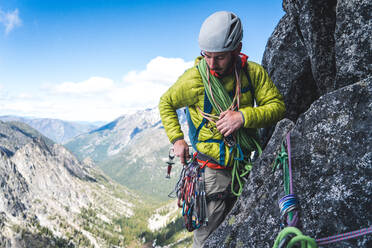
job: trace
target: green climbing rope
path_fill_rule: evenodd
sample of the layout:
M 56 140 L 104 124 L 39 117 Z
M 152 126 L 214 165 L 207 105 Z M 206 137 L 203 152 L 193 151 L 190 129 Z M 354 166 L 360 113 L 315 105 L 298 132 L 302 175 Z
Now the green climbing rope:
M 288 155 L 285 148 L 284 144 L 282 142 L 281 146 L 281 150 L 279 154 L 278 154 L 273 167 L 272 171 L 274 171 L 280 166 L 282 166 L 283 170 L 283 178 L 285 195 L 291 194 L 290 189 L 290 179 L 288 165 Z M 289 212 L 289 219 L 292 220 L 293 216 L 293 212 Z
M 281 165 L 283 169 L 283 177 L 285 194 L 287 195 L 290 194 L 289 178 L 288 163 L 288 155 L 286 152 L 284 144 L 281 145 L 281 150 L 276 159 L 273 167 L 272 171 L 274 171 Z
M 244 154 L 242 154 L 241 146 L 244 150 L 253 151 L 257 151 L 260 156 L 262 152 L 259 144 L 256 140 L 241 129 L 236 132 L 236 145 L 230 149 L 230 157 L 233 158 L 232 181 L 231 186 L 231 190 L 234 195 L 238 196 L 242 193 L 243 187 L 243 177 L 248 174 L 252 167 L 252 163 L 249 158 L 246 160 L 244 160 Z M 203 80 L 202 79 L 208 97 L 213 107 L 219 116 L 221 112 L 229 109 L 233 102 L 221 83 L 217 78 L 210 74 L 207 75 L 207 70 L 209 70 L 205 59 L 202 59 L 199 63 L 198 68 Z M 236 181 L 240 188 L 235 192 L 235 185 Z M 210 86 L 208 83 L 210 80 Z
M 299 243 L 301 244 L 300 248 L 316 248 L 318 247 L 316 241 L 312 238 L 308 236 L 302 234 L 302 233 L 298 228 L 294 227 L 286 227 L 279 233 L 275 241 L 273 248 L 278 248 L 281 243 L 287 238 L 291 235 L 295 235 L 289 241 L 286 247 L 286 248 L 290 248 L 294 246 L 295 244 Z

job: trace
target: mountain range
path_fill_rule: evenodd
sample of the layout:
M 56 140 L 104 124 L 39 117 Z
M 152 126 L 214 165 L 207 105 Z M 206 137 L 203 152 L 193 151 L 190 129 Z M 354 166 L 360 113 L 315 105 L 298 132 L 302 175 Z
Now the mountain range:
M 127 245 L 131 243 L 138 244 L 142 242 L 136 238 L 138 233 L 133 233 L 134 228 L 128 228 L 128 222 L 144 230 L 147 228 L 147 220 L 144 213 L 149 209 L 141 198 L 126 188 L 114 182 L 106 176 L 88 159 L 81 162 L 63 146 L 55 143 L 24 123 L 0 121 L 0 247 L 111 247 Z
M 173 168 L 170 180 L 165 178 L 170 144 L 162 127 L 158 110 L 154 108 L 139 111 L 133 114 L 120 117 L 109 123 L 79 135 L 63 146 L 54 142 L 53 136 L 46 137 L 37 130 L 25 123 L 28 118 L 3 117 L 7 122 L 0 121 L 0 179 L 1 183 L 0 200 L 0 247 L 25 247 L 29 244 L 34 247 L 113 247 L 131 244 L 135 247 L 142 246 L 143 242 L 157 240 L 157 245 L 171 243 L 190 244 L 190 237 L 180 234 L 173 235 L 183 229 L 178 212 L 173 208 L 171 216 L 161 207 L 170 202 L 168 195 L 175 185 L 182 167 L 178 162 Z M 55 122 L 44 119 L 43 128 L 57 134 Z M 183 111 L 178 111 L 183 130 L 187 132 Z M 164 226 L 169 222 L 171 226 Z
M 29 118 L 13 116 L 2 116 L 0 119 L 9 122 L 15 121 L 24 123 L 35 128 L 35 136 L 39 132 L 44 134 L 48 138 L 47 142 L 52 143 L 54 142 L 61 143 L 69 139 L 64 145 L 70 151 L 81 161 L 85 159 L 91 159 L 104 173 L 117 182 L 140 194 L 152 199 L 164 201 L 169 200 L 168 195 L 172 190 L 178 178 L 179 173 L 182 167 L 176 158 L 174 162 L 177 162 L 173 168 L 170 180 L 165 179 L 167 168 L 168 155 L 171 145 L 168 140 L 161 122 L 159 112 L 157 108 L 144 109 L 131 114 L 124 115 L 104 125 L 98 127 L 91 124 L 84 124 L 53 119 Z M 183 110 L 179 110 L 178 113 L 180 122 L 184 133 L 187 133 L 186 117 Z M 2 148 L 4 152 L 13 155 L 7 148 L 8 144 Z M 19 123 L 17 125 L 22 125 L 25 129 L 26 125 Z
M 168 194 L 173 188 L 175 184 L 182 167 L 178 161 L 173 168 L 170 180 L 165 179 L 167 168 L 168 155 L 171 145 L 168 140 L 164 129 L 161 123 L 159 112 L 157 108 L 153 108 L 139 111 L 133 114 L 122 116 L 104 126 L 85 134 L 80 135 L 64 145 L 81 160 L 88 157 L 94 161 L 106 174 L 119 183 L 148 197 L 153 197 L 163 200 L 168 200 Z M 183 110 L 178 111 L 179 118 L 183 131 L 187 133 L 186 119 Z
M 32 127 L 38 131 L 45 136 L 57 143 L 62 144 L 83 133 L 85 133 L 97 128 L 105 123 L 101 122 L 90 123 L 88 122 L 73 122 L 56 119 L 44 118 L 34 118 L 28 117 L 12 116 L 9 115 L 5 116 L 0 116 L 0 120 L 8 122 L 11 121 L 16 121 L 20 122 L 25 123 Z

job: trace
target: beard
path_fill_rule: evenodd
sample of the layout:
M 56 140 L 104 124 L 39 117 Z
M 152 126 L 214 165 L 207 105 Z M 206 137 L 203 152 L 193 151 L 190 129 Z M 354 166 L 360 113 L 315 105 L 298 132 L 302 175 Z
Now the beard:
M 225 68 L 223 68 L 217 67 L 212 69 L 221 77 L 224 77 L 233 73 L 234 70 L 233 70 L 238 57 L 240 56 L 232 56 L 230 60 L 227 64 Z

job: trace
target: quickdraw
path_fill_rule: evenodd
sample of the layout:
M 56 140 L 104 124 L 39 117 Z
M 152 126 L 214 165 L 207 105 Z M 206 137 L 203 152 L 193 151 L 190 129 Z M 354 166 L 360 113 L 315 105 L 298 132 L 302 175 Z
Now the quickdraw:
M 170 175 L 172 167 L 175 163 L 174 161 L 173 161 L 175 157 L 174 150 L 173 148 L 170 148 L 169 151 L 167 164 L 167 173 L 165 178 L 170 179 Z
M 184 166 L 180 174 L 180 177 L 177 183 L 173 192 L 172 192 L 167 196 L 172 197 L 177 197 L 178 201 L 177 203 L 179 208 L 182 208 L 182 214 L 184 218 L 185 224 L 186 229 L 190 232 L 203 226 L 207 226 L 208 222 L 208 218 L 207 201 L 206 197 L 205 188 L 204 175 L 205 165 L 201 165 L 196 161 L 196 152 L 193 159 Z

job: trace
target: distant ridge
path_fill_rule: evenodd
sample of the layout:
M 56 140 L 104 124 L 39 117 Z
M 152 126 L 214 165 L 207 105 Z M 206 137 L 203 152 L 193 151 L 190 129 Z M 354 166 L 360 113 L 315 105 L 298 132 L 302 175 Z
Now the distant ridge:
M 57 143 L 62 144 L 83 133 L 86 133 L 98 127 L 98 125 L 92 123 L 82 122 L 71 122 L 57 119 L 43 118 L 38 118 L 24 117 L 7 115 L 5 116 L 0 116 L 0 120 L 8 122 L 11 121 L 16 121 L 20 122 L 25 123 L 39 131 L 39 132 L 52 140 Z
M 67 148 L 78 156 L 81 160 L 88 157 L 94 160 L 101 169 L 114 180 L 127 187 L 158 199 L 167 200 L 167 195 L 173 188 L 180 169 L 182 168 L 180 164 L 175 165 L 170 180 L 165 179 L 166 169 L 166 161 L 168 158 L 168 151 L 171 146 L 161 122 L 159 112 L 157 108 L 141 110 L 135 113 L 121 116 L 108 124 L 90 132 L 77 137 L 65 144 Z M 186 138 L 187 134 L 186 118 L 183 110 L 178 110 L 178 115 Z

